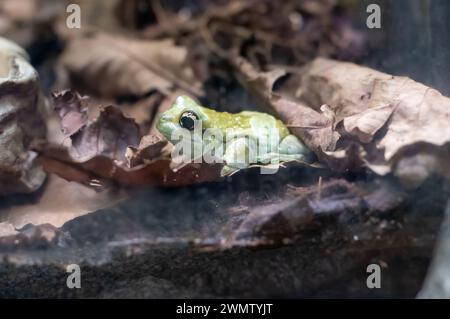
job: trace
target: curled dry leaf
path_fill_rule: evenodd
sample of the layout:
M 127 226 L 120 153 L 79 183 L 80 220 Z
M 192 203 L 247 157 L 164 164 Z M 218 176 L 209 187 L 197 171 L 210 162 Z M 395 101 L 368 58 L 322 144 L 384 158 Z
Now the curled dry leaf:
M 68 180 L 86 184 L 90 184 L 91 179 L 99 177 L 115 181 L 121 184 L 133 186 L 150 185 L 181 186 L 201 182 L 214 181 L 220 179 L 220 165 L 213 165 L 192 163 L 178 169 L 173 169 L 169 156 L 170 152 L 170 144 L 159 135 L 152 134 L 141 137 L 139 128 L 133 119 L 125 117 L 119 109 L 113 106 L 109 106 L 101 110 L 98 117 L 83 125 L 84 121 L 84 116 L 72 117 L 82 121 L 65 121 L 69 113 L 84 114 L 82 103 L 84 99 L 78 94 L 66 91 L 53 94 L 56 110 L 61 117 L 61 122 L 66 130 L 73 133 L 69 135 L 72 143 L 69 147 L 64 148 L 59 145 L 41 145 L 35 146 L 41 155 L 39 160 L 47 172 L 54 173 Z M 64 125 L 68 123 L 75 125 L 71 126 Z
M 63 246 L 70 237 L 65 235 L 62 231 L 50 224 L 35 225 L 29 224 L 16 232 L 16 234 L 2 237 L 0 237 L 0 243 L 3 249 L 12 251 L 25 248 L 38 248 L 36 249 L 48 248 L 54 245 L 58 245 Z
M 37 71 L 29 64 L 27 55 L 23 49 L 6 39 L 0 38 L 0 195 L 16 193 L 29 193 L 39 188 L 45 180 L 45 172 L 35 163 L 36 153 L 30 150 L 30 145 L 44 139 L 46 131 L 43 119 L 44 109 L 44 104 L 38 83 Z
M 332 180 L 305 188 L 294 188 L 274 203 L 268 203 L 250 208 L 238 226 L 231 231 L 227 244 L 231 246 L 238 245 L 261 244 L 292 240 L 301 235 L 308 228 L 314 227 L 322 218 L 334 216 L 345 220 L 345 213 L 352 215 L 359 215 L 363 212 L 382 213 L 392 211 L 408 200 L 407 194 L 403 192 L 392 182 L 385 180 L 379 180 L 375 182 L 352 184 L 342 180 Z
M 194 95 L 202 95 L 201 84 L 195 77 L 193 71 L 186 63 L 187 49 L 181 46 L 176 46 L 172 40 L 148 41 L 130 39 L 99 33 L 72 37 L 61 57 L 61 62 L 75 78 L 81 79 L 85 85 L 106 97 L 133 96 L 142 96 L 154 90 L 167 94 L 174 88 L 180 88 Z
M 64 1 L 54 0 L 2 0 L 0 3 L 0 34 L 6 38 L 11 39 L 21 46 L 27 48 L 41 40 L 49 35 L 48 26 L 53 23 L 61 12 L 65 12 L 65 5 Z
M 393 171 L 403 181 L 411 186 L 416 186 L 433 172 L 441 173 L 446 170 L 443 158 L 448 158 L 448 145 L 450 141 L 450 99 L 441 95 L 438 91 L 405 77 L 397 77 L 354 64 L 318 58 L 290 77 L 284 84 L 287 89 L 278 94 L 272 91 L 273 84 L 280 78 L 280 72 L 259 73 L 247 61 L 236 59 L 235 64 L 242 83 L 279 116 L 289 126 L 293 133 L 300 137 L 332 170 L 355 170 L 365 165 L 382 176 Z M 431 156 L 431 160 L 418 161 L 418 154 Z M 416 165 L 405 165 L 407 157 L 409 162 Z M 422 174 L 417 173 L 418 166 L 422 170 Z
M 78 132 L 81 128 L 87 124 L 88 118 L 87 106 L 83 103 L 86 98 L 84 98 L 77 93 L 69 90 L 53 93 L 52 96 L 54 102 L 54 106 L 55 110 L 61 119 L 60 123 L 62 132 L 66 136 L 70 136 Z
M 128 146 L 127 150 L 125 155 L 127 159 L 129 167 L 134 167 L 162 156 L 167 156 L 170 154 L 166 151 L 162 151 L 168 146 L 168 141 L 162 137 L 157 135 L 149 135 L 142 138 L 138 147 Z

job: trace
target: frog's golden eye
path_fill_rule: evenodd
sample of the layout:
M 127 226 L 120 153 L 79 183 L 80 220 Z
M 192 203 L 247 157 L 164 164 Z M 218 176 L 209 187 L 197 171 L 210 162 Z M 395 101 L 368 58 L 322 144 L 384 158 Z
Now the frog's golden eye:
M 194 112 L 190 111 L 184 111 L 180 117 L 179 123 L 181 127 L 182 127 L 189 130 L 193 130 L 195 125 L 195 121 L 196 121 L 199 119 L 197 115 Z

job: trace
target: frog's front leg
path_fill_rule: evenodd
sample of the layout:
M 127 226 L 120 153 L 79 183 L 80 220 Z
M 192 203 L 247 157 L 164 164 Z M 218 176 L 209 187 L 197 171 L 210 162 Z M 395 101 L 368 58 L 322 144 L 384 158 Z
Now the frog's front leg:
M 252 139 L 245 137 L 240 137 L 242 138 L 237 138 L 232 141 L 227 143 L 225 153 L 223 159 L 225 164 L 221 171 L 221 176 L 229 175 L 241 169 L 247 168 L 251 163 L 256 163 L 257 159 L 256 154 L 257 147 L 256 142 Z
M 283 155 L 302 155 L 306 157 L 310 154 L 310 150 L 306 148 L 306 146 L 294 135 L 290 134 L 283 139 L 279 145 L 279 153 Z

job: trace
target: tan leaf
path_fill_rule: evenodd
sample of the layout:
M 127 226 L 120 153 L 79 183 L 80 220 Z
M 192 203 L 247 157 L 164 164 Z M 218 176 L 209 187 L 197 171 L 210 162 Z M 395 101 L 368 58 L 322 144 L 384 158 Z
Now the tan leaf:
M 418 151 L 417 146 L 426 143 L 438 146 L 442 146 L 450 141 L 450 99 L 441 95 L 438 91 L 405 77 L 396 77 L 353 64 L 323 59 L 315 59 L 300 75 L 301 90 L 298 97 L 308 103 L 326 103 L 331 105 L 336 115 L 337 121 L 342 121 L 344 134 L 350 136 L 355 142 L 370 143 L 366 149 L 368 155 L 360 154 L 370 167 L 380 173 L 390 171 L 380 166 L 380 160 L 385 166 L 392 167 L 403 155 L 403 148 L 414 148 Z
M 185 62 L 187 55 L 187 48 L 175 45 L 172 40 L 151 41 L 137 40 L 97 33 L 92 35 L 87 35 L 71 38 L 61 58 L 61 62 L 69 71 L 73 75 L 82 80 L 84 84 L 106 97 L 113 97 L 131 95 L 142 96 L 154 89 L 168 94 L 172 88 L 178 87 L 194 95 L 202 95 L 201 84 L 195 77 L 193 71 Z
M 78 132 L 81 128 L 87 124 L 88 120 L 88 113 L 86 105 L 83 102 L 87 99 L 80 96 L 77 92 L 73 92 L 69 90 L 58 92 L 52 94 L 53 101 L 55 110 L 58 114 L 61 119 L 60 124 L 62 133 L 66 136 L 70 136 Z
M 184 186 L 199 183 L 216 181 L 220 179 L 220 175 L 221 165 L 212 165 L 204 163 L 194 164 L 196 163 L 188 164 L 177 170 L 172 169 L 170 159 L 156 159 L 147 163 L 130 168 L 116 163 L 109 158 L 104 156 L 97 156 L 89 160 L 82 162 L 76 162 L 64 149 L 58 148 L 48 148 L 41 151 L 41 155 L 39 161 L 47 172 L 53 173 L 70 181 L 76 181 L 80 183 L 88 184 L 94 176 L 103 178 L 114 181 L 123 185 L 134 186 L 143 186 L 147 185 L 160 186 Z
M 133 119 L 126 118 L 118 108 L 113 106 L 109 106 L 102 109 L 98 118 L 89 124 L 81 131 L 71 136 L 72 144 L 70 151 L 71 156 L 78 161 L 84 161 L 99 156 L 106 156 L 114 160 L 121 162 L 125 162 L 125 155 L 127 147 L 132 146 L 136 146 L 139 144 L 140 136 L 139 128 Z

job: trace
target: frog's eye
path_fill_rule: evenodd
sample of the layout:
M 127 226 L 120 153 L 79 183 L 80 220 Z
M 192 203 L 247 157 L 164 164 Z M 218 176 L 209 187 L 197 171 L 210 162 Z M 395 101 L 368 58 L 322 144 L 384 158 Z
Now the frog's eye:
M 195 121 L 196 121 L 199 119 L 197 115 L 193 112 L 191 111 L 187 111 L 183 113 L 182 114 L 180 117 L 179 123 L 181 127 L 182 127 L 189 130 L 193 130 L 195 125 Z

